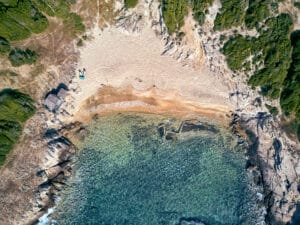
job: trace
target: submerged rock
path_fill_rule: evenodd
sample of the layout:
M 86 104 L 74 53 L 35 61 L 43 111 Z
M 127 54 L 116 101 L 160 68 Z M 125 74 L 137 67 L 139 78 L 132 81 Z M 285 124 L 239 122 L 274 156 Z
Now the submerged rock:
M 175 133 L 171 132 L 167 132 L 165 137 L 167 141 L 168 140 L 175 141 L 177 140 L 177 135 Z
M 181 218 L 179 223 L 177 224 L 180 225 L 209 225 L 202 222 L 201 221 L 200 219 L 196 218 Z

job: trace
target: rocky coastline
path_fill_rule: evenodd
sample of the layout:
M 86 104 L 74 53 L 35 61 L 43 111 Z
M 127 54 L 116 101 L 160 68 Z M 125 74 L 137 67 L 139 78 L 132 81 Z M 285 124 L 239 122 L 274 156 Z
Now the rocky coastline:
M 218 78 L 226 83 L 230 89 L 229 97 L 236 106 L 229 118 L 230 122 L 229 127 L 233 135 L 237 137 L 237 143 L 247 149 L 246 155 L 247 161 L 245 168 L 253 182 L 253 187 L 257 192 L 257 200 L 261 208 L 262 224 L 277 225 L 289 224 L 294 225 L 293 217 L 300 202 L 300 183 L 299 179 L 300 171 L 300 157 L 299 152 L 300 144 L 287 136 L 281 127 L 281 121 L 279 116 L 272 116 L 263 104 L 270 102 L 261 97 L 258 92 L 249 88 L 244 79 L 232 73 L 228 68 L 224 57 L 219 51 L 220 46 L 219 37 L 222 33 L 215 33 L 212 29 L 212 21 L 210 17 L 202 27 L 194 30 L 192 35 L 198 47 L 192 46 L 184 39 L 180 40 L 169 36 L 163 23 L 160 6 L 158 2 L 150 0 L 143 3 L 143 7 L 150 12 L 146 22 L 140 11 L 130 10 L 123 10 L 116 23 L 116 27 L 126 32 L 135 33 L 140 31 L 146 23 L 150 23 L 152 28 L 159 38 L 165 41 L 165 50 L 161 54 L 173 57 L 185 66 L 195 66 L 195 61 L 199 63 L 198 58 L 202 59 L 201 63 L 210 69 Z M 65 108 L 65 104 L 72 105 L 72 100 L 68 99 L 58 111 L 52 112 L 42 109 L 37 119 L 46 121 L 35 134 L 41 136 L 41 140 L 44 158 L 35 173 L 37 181 L 34 186 L 35 200 L 29 216 L 31 221 L 26 224 L 38 224 L 38 218 L 50 208 L 54 206 L 59 197 L 60 192 L 67 183 L 68 178 L 73 174 L 73 165 L 76 160 L 77 145 L 84 139 L 88 132 L 84 124 L 75 121 L 68 124 L 64 123 L 71 117 Z M 177 139 L 173 132 L 167 132 L 162 124 L 157 130 L 168 140 Z M 181 224 L 204 224 L 199 221 L 182 220 Z M 201 129 L 190 122 L 184 129 Z M 213 5 L 209 10 L 212 17 L 217 13 L 216 9 Z M 28 123 L 28 130 L 37 125 Z M 77 89 L 72 89 L 68 91 L 76 93 Z M 70 73 L 75 74 L 74 67 Z M 257 98 L 261 99 L 258 105 Z M 207 126 L 206 129 L 213 129 Z

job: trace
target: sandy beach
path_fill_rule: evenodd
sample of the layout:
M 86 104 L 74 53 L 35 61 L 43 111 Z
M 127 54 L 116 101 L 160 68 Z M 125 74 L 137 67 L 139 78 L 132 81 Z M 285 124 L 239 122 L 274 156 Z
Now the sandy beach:
M 126 33 L 119 29 L 112 27 L 103 31 L 95 30 L 92 40 L 86 42 L 84 47 L 80 51 L 80 59 L 77 66 L 77 73 L 69 88 L 77 91 L 71 93 L 69 97 L 72 104 L 64 107 L 72 116 L 67 121 L 81 120 L 97 113 L 103 113 L 111 111 L 132 111 L 158 113 L 167 113 L 180 115 L 197 114 L 202 113 L 211 117 L 219 116 L 228 113 L 233 109 L 233 105 L 229 100 L 229 89 L 211 72 L 199 61 L 198 66 L 190 66 L 184 65 L 170 56 L 161 55 L 164 50 L 164 41 L 159 39 L 151 28 L 146 27 L 139 33 Z M 84 80 L 80 80 L 78 70 L 86 68 L 86 76 Z

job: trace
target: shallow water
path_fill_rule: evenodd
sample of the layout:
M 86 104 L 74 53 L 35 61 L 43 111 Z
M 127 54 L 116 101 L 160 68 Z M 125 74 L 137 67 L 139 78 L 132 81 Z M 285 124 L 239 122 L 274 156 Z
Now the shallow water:
M 230 148 L 231 143 L 226 143 L 224 135 L 205 135 L 201 133 L 173 142 L 166 141 L 159 137 L 156 126 L 167 119 L 165 117 L 150 115 L 125 114 L 127 115 L 116 115 L 99 119 L 90 127 L 91 134 L 86 138 L 78 157 L 75 175 L 70 179 L 68 188 L 66 188 L 58 205 L 54 217 L 59 224 L 139 225 L 164 225 L 193 224 L 182 222 L 186 220 L 201 221 L 208 225 L 230 225 L 255 224 L 255 214 L 252 209 L 255 202 L 252 193 L 248 188 L 247 177 L 244 167 L 245 163 L 242 152 Z

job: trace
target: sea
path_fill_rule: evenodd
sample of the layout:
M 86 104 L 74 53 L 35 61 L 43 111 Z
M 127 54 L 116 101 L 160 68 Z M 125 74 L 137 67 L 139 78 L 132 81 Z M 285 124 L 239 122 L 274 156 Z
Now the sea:
M 214 132 L 205 130 L 177 133 L 180 126 L 181 121 L 172 117 L 149 114 L 123 113 L 100 117 L 89 124 L 88 133 L 80 147 L 74 167 L 74 173 L 61 193 L 60 199 L 48 219 L 44 220 L 44 224 L 77 225 L 235 225 L 255 225 L 258 217 L 257 210 L 256 195 L 250 187 L 249 180 L 245 167 L 246 162 L 244 150 L 236 145 L 235 137 L 214 122 L 210 121 L 218 129 Z M 159 134 L 158 127 L 162 124 L 167 124 L 168 129 L 177 136 L 169 140 Z M 207 119 L 205 123 L 210 123 Z

